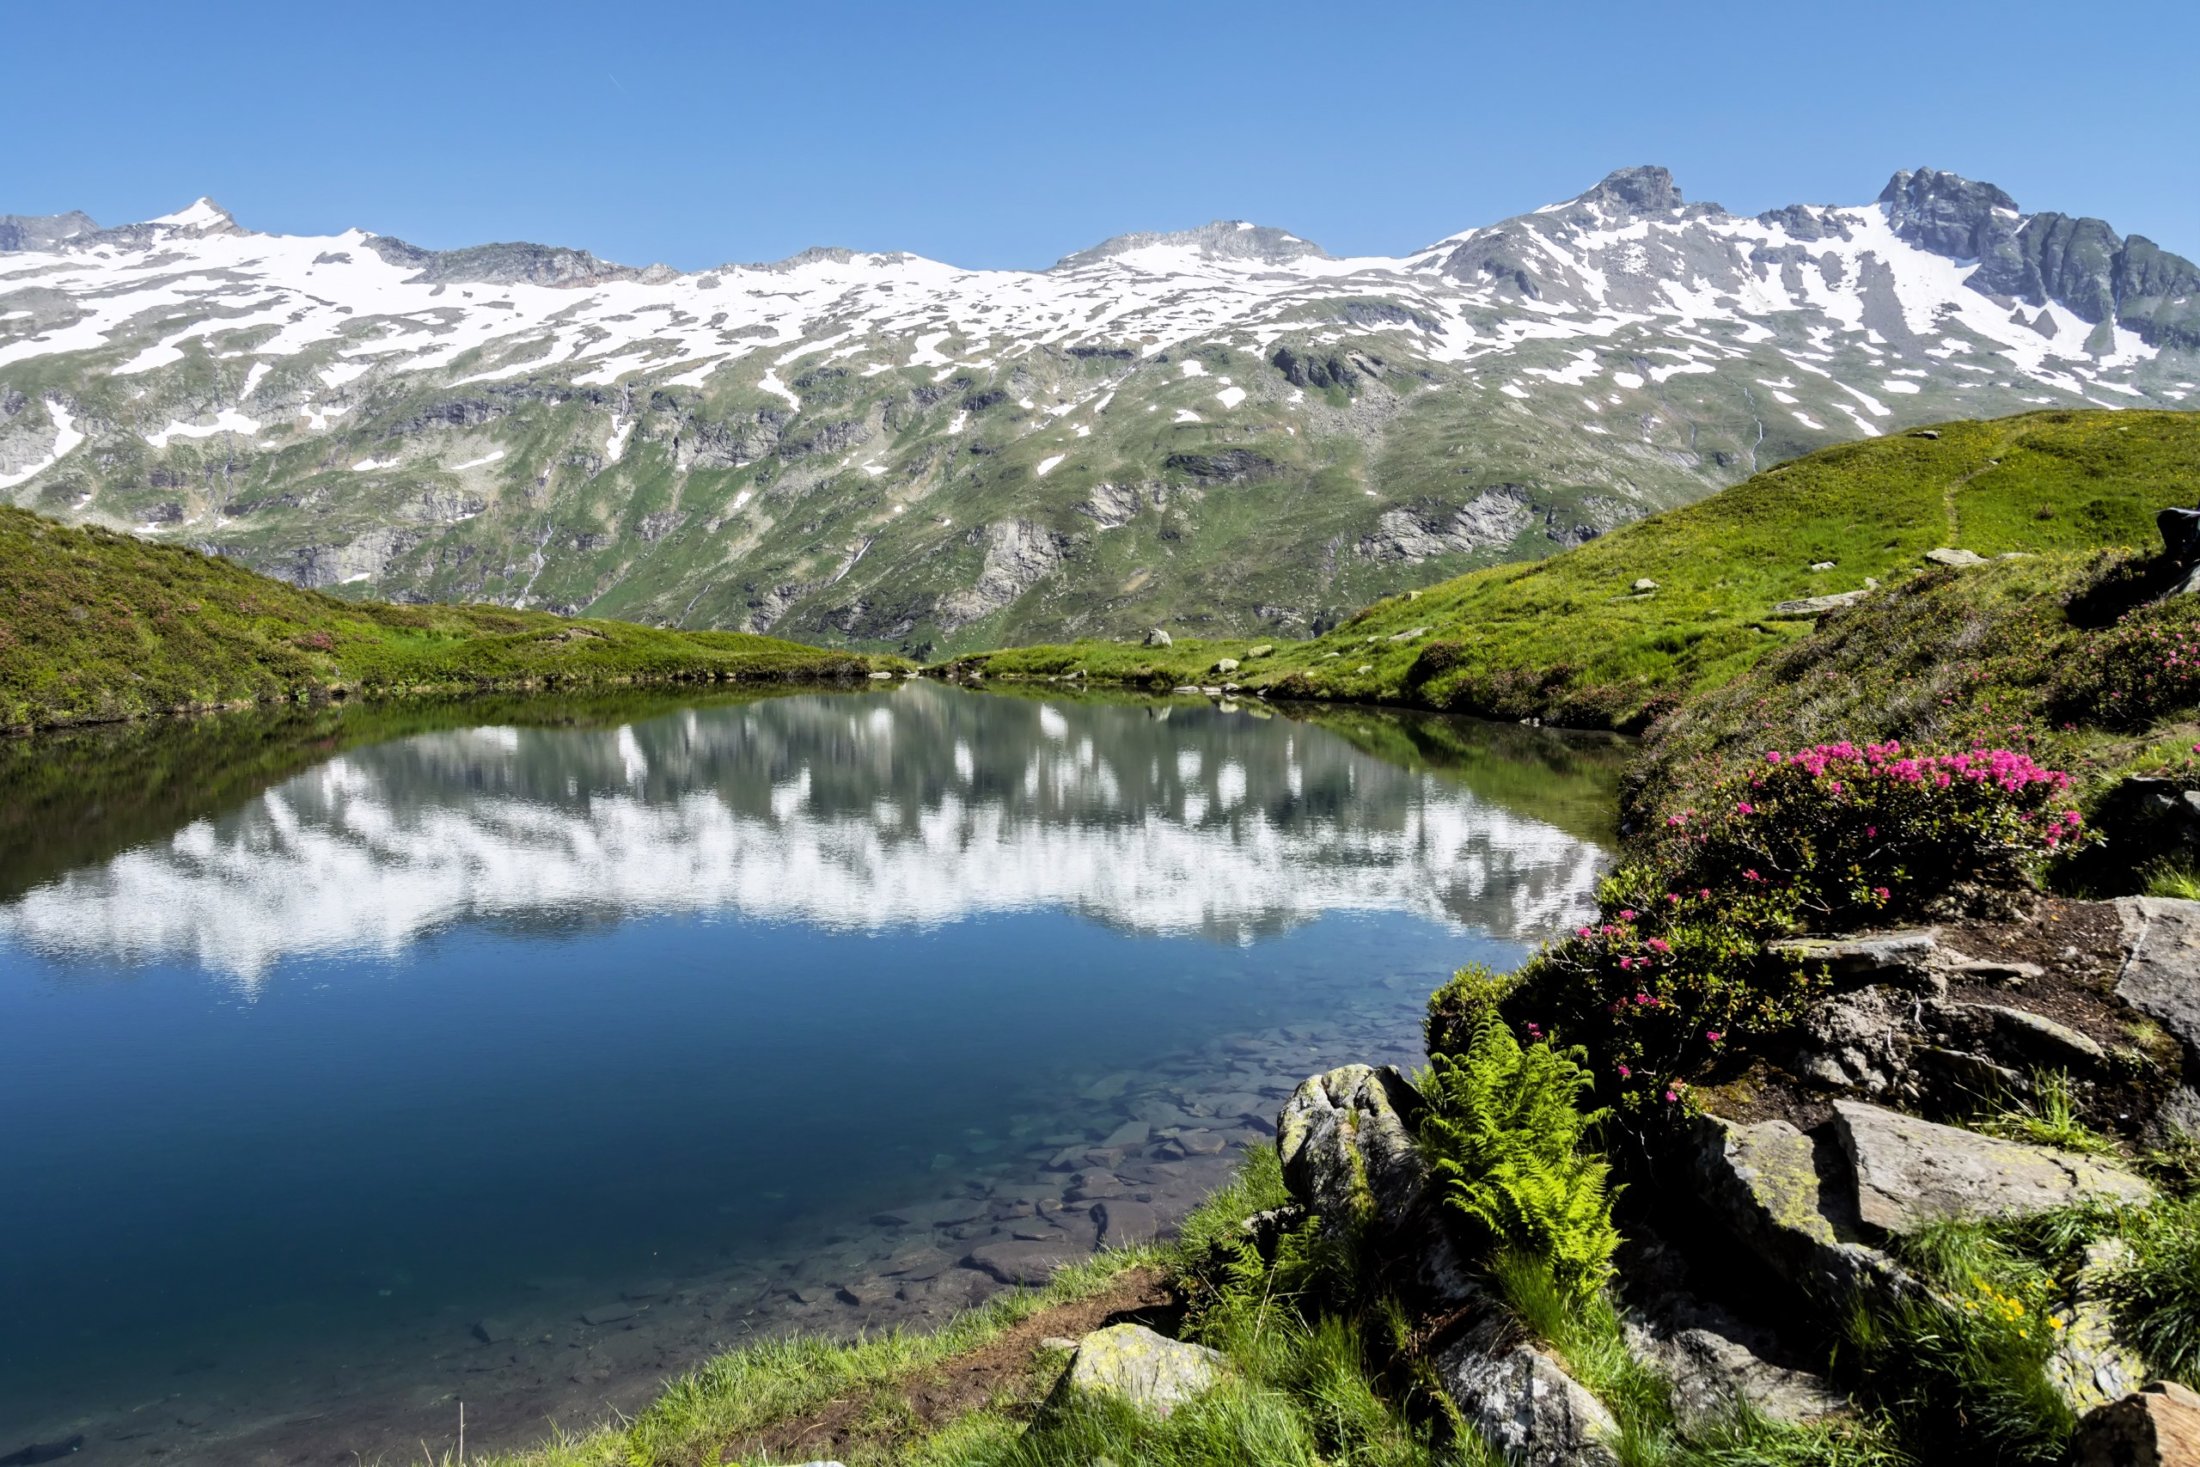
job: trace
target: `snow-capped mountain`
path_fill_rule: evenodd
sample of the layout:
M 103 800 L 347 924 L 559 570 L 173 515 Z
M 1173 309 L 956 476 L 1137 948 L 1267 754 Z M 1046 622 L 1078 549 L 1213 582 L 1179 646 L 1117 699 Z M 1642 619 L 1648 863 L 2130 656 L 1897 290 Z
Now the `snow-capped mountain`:
M 462 598 L 918 648 L 1175 627 L 1303 630 L 1386 591 L 1575 542 L 1813 447 L 1937 419 L 2064 405 L 2200 407 L 2200 268 L 2097 220 L 2021 212 L 2000 189 L 1929 170 L 1896 174 L 1874 204 L 1741 215 L 1685 201 L 1664 169 L 1630 168 L 1572 199 L 1396 257 L 1338 258 L 1286 231 L 1239 222 L 1115 238 L 1041 271 L 972 271 L 909 255 L 830 250 L 689 274 L 608 264 L 581 250 L 506 243 L 437 253 L 359 230 L 318 238 L 254 234 L 211 202 L 107 230 L 82 215 L 0 219 L 0 491 L 40 511 L 216 549 L 287 579 L 403 599 Z

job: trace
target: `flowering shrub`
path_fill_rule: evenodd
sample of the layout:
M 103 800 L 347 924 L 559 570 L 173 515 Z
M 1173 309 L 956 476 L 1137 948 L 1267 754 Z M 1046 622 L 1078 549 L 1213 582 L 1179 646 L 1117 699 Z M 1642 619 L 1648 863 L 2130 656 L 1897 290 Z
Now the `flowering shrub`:
M 2013 749 L 1981 748 L 1946 754 L 1912 754 L 1895 741 L 1859 746 L 1845 741 L 1788 752 L 1768 750 L 1756 768 L 1715 789 L 1720 806 L 1706 816 L 1692 810 L 1670 814 L 1660 835 L 1660 864 L 1679 872 L 1681 887 L 1787 892 L 1802 923 L 1823 930 L 1846 930 L 1862 922 L 1914 914 L 1927 900 L 1964 881 L 2023 884 L 2045 859 L 2083 843 L 2087 835 L 2078 811 L 2069 807 L 2070 776 Z
M 2200 706 L 2200 629 L 2188 597 L 2129 612 L 2112 627 L 2083 640 L 2070 667 L 2058 680 L 2053 694 L 2058 717 L 2100 723 L 2123 729 L 2142 728 L 2164 715 Z
M 1913 914 L 1960 882 L 2024 882 L 2040 862 L 2087 839 L 2081 819 L 2067 804 L 2071 778 L 2015 750 L 1980 748 L 1952 753 L 1912 754 L 1893 742 L 1861 746 L 1844 742 L 1763 754 L 1751 767 L 1713 787 L 1710 809 L 1674 811 L 1656 834 L 1650 859 L 1626 865 L 1599 889 L 1599 918 L 1536 956 L 1508 989 L 1480 973 L 1464 972 L 1433 1000 L 1428 1034 L 1433 1052 L 1470 1025 L 1473 1010 L 1494 1005 L 1518 1026 L 1523 1038 L 1583 1047 L 1592 1056 L 1600 1093 L 1633 1107 L 1686 1107 L 1689 1080 L 1717 1066 L 1722 1057 L 1789 1024 L 1824 983 L 1821 974 L 1768 951 L 1768 943 L 1801 929 L 1838 931 Z
M 1762 885 L 1739 891 L 1676 890 L 1656 865 L 1641 862 L 1623 867 L 1600 889 L 1600 918 L 1532 958 L 1502 1006 L 1531 1041 L 1548 1036 L 1593 1055 L 1599 1092 L 1631 1108 L 1687 1108 L 1690 1079 L 1712 1066 L 1740 1040 L 1770 1033 L 1790 1022 L 1817 987 L 1814 978 L 1797 965 L 1768 959 L 1764 944 L 1793 927 L 1792 893 Z

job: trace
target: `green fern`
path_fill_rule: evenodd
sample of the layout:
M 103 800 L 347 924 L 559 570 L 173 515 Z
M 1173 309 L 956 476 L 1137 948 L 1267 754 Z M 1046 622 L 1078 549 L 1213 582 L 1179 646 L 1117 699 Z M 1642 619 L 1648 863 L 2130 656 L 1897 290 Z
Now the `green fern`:
M 1471 1245 L 1482 1258 L 1508 1250 L 1547 1260 L 1553 1276 L 1563 1287 L 1585 1297 L 1608 1280 L 1619 1235 L 1612 1222 L 1608 1166 L 1588 1144 L 1589 1133 L 1607 1112 L 1582 1110 L 1580 1100 L 1593 1084 L 1577 1050 L 1558 1050 L 1543 1040 L 1524 1047 L 1491 1012 L 1477 1015 L 1456 1053 L 1435 1054 L 1429 1074 L 1429 1108 L 1420 1127 L 1420 1143 L 1444 1200 L 1464 1224 Z

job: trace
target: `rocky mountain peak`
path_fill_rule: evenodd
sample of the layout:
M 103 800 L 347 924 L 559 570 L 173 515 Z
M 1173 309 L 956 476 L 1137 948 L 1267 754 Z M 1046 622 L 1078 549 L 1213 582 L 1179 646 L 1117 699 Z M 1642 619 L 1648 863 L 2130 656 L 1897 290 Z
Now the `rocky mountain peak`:
M 1951 258 L 1987 260 L 2013 234 L 2020 217 L 2015 200 L 1997 186 L 1929 168 L 1895 172 L 1877 200 L 1888 207 L 1891 224 L 1897 236 L 1920 247 Z
M 65 241 L 98 232 L 98 225 L 91 217 L 78 210 L 61 214 L 44 216 L 0 215 L 0 252 L 49 249 Z
M 245 232 L 229 212 L 210 198 L 202 196 L 185 208 L 147 221 L 148 225 L 163 226 L 173 233 L 195 238 L 221 234 L 240 234 Z
M 1088 249 L 1063 257 L 1053 268 L 1057 270 L 1083 269 L 1132 252 L 1160 247 L 1190 249 L 1203 259 L 1235 260 L 1280 265 L 1301 258 L 1328 258 L 1318 245 L 1282 230 L 1239 220 L 1218 220 L 1191 230 L 1168 232 L 1140 232 L 1114 236 Z
M 1578 197 L 1574 202 L 1601 206 L 1630 214 L 1662 213 L 1683 207 L 1684 199 L 1669 170 L 1661 166 L 1643 165 L 1616 170 Z

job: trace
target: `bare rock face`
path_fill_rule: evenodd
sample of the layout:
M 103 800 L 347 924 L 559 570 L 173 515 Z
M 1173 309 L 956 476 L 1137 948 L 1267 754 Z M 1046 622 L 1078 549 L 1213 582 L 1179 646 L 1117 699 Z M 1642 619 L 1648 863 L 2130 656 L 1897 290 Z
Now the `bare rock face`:
M 1172 1340 L 1140 1324 L 1124 1323 L 1097 1330 L 1082 1338 L 1064 1386 L 1070 1393 L 1114 1397 L 1151 1416 L 1165 1419 L 1174 1409 L 1217 1385 L 1229 1371 L 1228 1359 L 1215 1350 L 1196 1344 Z
M 2081 1420 L 2068 1459 L 2073 1467 L 2200 1467 L 2200 1395 L 2178 1384 L 2159 1381 L 2114 1403 L 2092 1411 Z
M 2189 1057 L 2200 1056 L 2200 902 L 2142 896 L 2117 902 L 2130 954 L 2116 984 L 2116 996 L 2160 1022 L 2178 1038 Z
M 2112 1305 L 2107 1286 L 2114 1273 L 2131 1263 L 2132 1251 L 2123 1241 L 2111 1239 L 2089 1245 L 2071 1299 L 2055 1316 L 2061 1327 L 2056 1331 L 2054 1351 L 2045 1363 L 2045 1375 L 2074 1410 L 2081 1413 L 2106 1405 L 2134 1390 L 2145 1379 L 2145 1363 L 2115 1335 Z
M 1618 1467 L 1619 1427 L 1609 1411 L 1549 1355 L 1525 1343 L 1491 1351 L 1472 1339 L 1459 1342 L 1436 1358 L 1437 1371 L 1454 1402 L 1488 1442 L 1519 1467 Z
M 1634 1354 L 1655 1364 L 1672 1384 L 1675 1411 L 1684 1423 L 1714 1421 L 1743 1405 L 1779 1422 L 1806 1422 L 1848 1409 L 1849 1401 L 1821 1376 L 1765 1360 L 1744 1338 L 1748 1328 L 1706 1309 L 1707 1319 L 1678 1327 L 1666 1327 L 1664 1323 L 1630 1324 L 1626 1337 Z
M 1889 1259 L 1864 1242 L 1850 1201 L 1822 1175 L 1819 1151 L 1812 1138 L 1782 1119 L 1742 1126 L 1708 1114 L 1700 1119 L 1692 1170 L 1699 1199 L 1725 1230 L 1780 1274 L 1810 1294 L 1838 1298 L 1852 1291 L 1901 1292 L 1911 1286 L 1908 1277 Z
M 1020 518 L 995 523 L 985 530 L 985 558 L 976 585 L 945 597 L 941 609 L 941 624 L 952 629 L 1005 608 L 1044 577 L 1062 565 L 1067 547 L 1066 539 L 1027 519 Z
M 1962 1218 L 2005 1218 L 2033 1215 L 2076 1202 L 2139 1203 L 2152 1197 L 2152 1188 L 2133 1173 L 2078 1154 L 1990 1137 L 1853 1101 L 1835 1101 L 1834 1130 L 1853 1169 L 1857 1215 L 1865 1228 L 1896 1237 L 1912 1233 L 1932 1222 Z

